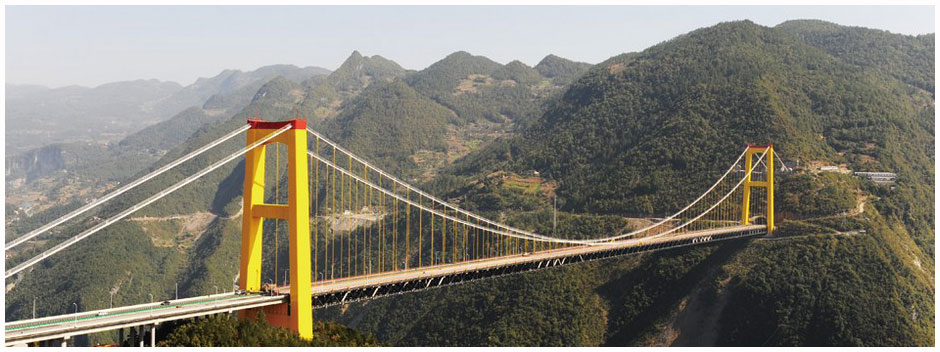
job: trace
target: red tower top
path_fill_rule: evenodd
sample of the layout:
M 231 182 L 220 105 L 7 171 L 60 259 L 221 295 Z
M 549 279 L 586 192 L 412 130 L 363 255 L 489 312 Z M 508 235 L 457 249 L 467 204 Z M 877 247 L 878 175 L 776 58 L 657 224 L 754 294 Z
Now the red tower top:
M 287 125 L 291 125 L 293 129 L 306 129 L 307 124 L 305 119 L 297 118 L 291 120 L 277 121 L 267 121 L 259 119 L 254 119 L 248 118 L 247 123 L 251 126 L 250 129 L 278 129 L 283 127 Z

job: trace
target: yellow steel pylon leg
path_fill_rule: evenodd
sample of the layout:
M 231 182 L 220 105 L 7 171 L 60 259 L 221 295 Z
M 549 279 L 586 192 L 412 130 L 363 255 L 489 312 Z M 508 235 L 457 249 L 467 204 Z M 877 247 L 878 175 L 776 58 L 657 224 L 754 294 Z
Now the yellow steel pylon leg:
M 765 215 L 767 224 L 767 233 L 772 234 L 774 227 L 774 199 L 773 195 L 774 191 L 773 148 L 773 144 L 763 146 L 757 146 L 751 145 L 747 147 L 745 158 L 745 166 L 744 170 L 746 173 L 743 189 L 742 216 L 741 225 L 749 225 L 749 214 L 751 187 L 763 187 L 766 191 Z M 751 172 L 750 171 L 753 165 L 753 156 L 756 154 L 764 154 L 766 179 L 762 181 L 753 181 Z
M 258 291 L 260 286 L 262 229 L 264 218 L 287 219 L 289 227 L 290 284 L 290 303 L 287 307 L 275 306 L 265 309 L 269 322 L 275 325 L 287 327 L 297 332 L 304 339 L 312 339 L 312 304 L 310 286 L 311 280 L 308 177 L 306 152 L 307 146 L 306 121 L 297 119 L 288 121 L 272 122 L 249 120 L 252 128 L 248 132 L 247 142 L 250 144 L 289 124 L 293 128 L 272 139 L 271 143 L 282 143 L 288 147 L 288 204 L 264 204 L 264 160 L 265 146 L 261 146 L 246 154 L 246 171 L 244 197 L 242 247 L 240 269 L 240 287 L 250 291 Z

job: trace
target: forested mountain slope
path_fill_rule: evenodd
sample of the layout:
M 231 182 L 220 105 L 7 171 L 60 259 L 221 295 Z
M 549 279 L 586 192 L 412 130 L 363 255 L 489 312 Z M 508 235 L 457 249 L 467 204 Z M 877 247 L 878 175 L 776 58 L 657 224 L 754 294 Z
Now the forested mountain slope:
M 92 309 L 106 302 L 110 292 L 115 292 L 115 305 L 142 302 L 152 293 L 157 297 L 168 297 L 167 286 L 179 282 L 181 295 L 203 294 L 217 288 L 230 288 L 235 278 L 238 254 L 243 168 L 242 163 L 231 163 L 115 225 L 65 251 L 8 287 L 6 317 L 19 320 L 29 314 L 32 297 L 41 292 L 57 292 L 37 302 L 40 315 L 56 314 L 58 305 L 77 302 L 82 309 Z M 470 122 L 458 121 L 456 113 L 432 100 L 432 94 L 422 95 L 403 78 L 410 74 L 394 63 L 378 56 L 366 57 L 354 52 L 339 69 L 326 76 L 315 76 L 302 82 L 280 77 L 270 80 L 254 92 L 249 102 L 234 112 L 193 127 L 185 142 L 170 149 L 155 163 L 127 179 L 134 179 L 189 152 L 242 125 L 249 116 L 276 121 L 306 115 L 311 126 L 327 133 L 342 143 L 385 168 L 402 171 L 414 164 L 415 154 L 468 152 L 465 145 L 452 146 L 453 141 L 465 141 L 469 135 L 480 145 L 493 139 L 505 125 L 491 122 L 487 127 L 455 134 L 459 126 L 475 126 Z M 95 216 L 106 217 L 127 207 L 195 172 L 217 159 L 243 146 L 244 141 L 236 138 L 107 204 Z M 561 89 L 522 64 L 514 63 L 499 76 L 504 85 L 517 84 L 529 90 L 532 99 L 547 99 Z M 51 241 L 35 241 L 8 254 L 7 263 L 13 265 L 96 221 L 94 217 L 89 216 L 69 223 L 47 236 Z M 8 236 L 15 237 L 78 206 L 74 203 L 52 208 L 7 225 Z M 266 236 L 265 276 L 282 277 L 285 265 L 274 273 L 273 234 Z M 205 111 L 232 104 L 228 95 L 217 95 L 209 98 L 200 110 Z M 497 88 L 492 77 L 484 76 L 481 82 L 469 84 L 476 92 L 487 92 Z M 145 144 L 161 132 L 155 125 L 127 143 Z M 457 74 L 440 95 L 453 94 L 457 86 L 473 80 Z M 360 138 L 376 131 L 400 133 L 375 139 Z M 425 164 L 425 170 L 432 170 L 451 161 L 443 157 L 439 164 Z M 538 81 L 539 88 L 516 82 L 514 78 Z M 284 264 L 288 248 L 281 246 L 278 256 Z M 174 122 L 184 124 L 191 119 L 185 112 Z M 112 335 L 92 336 L 93 341 L 107 341 Z M 286 231 L 280 231 L 280 241 L 286 241 Z M 268 153 L 270 164 L 274 164 L 273 153 Z M 191 112 L 197 118 L 202 114 L 199 110 Z M 123 253 L 118 258 L 107 253 Z M 88 285 L 90 281 L 104 284 Z
M 385 61 L 351 57 L 352 62 L 375 63 L 393 74 L 384 76 L 350 63 L 343 71 L 363 72 L 357 79 L 314 78 L 301 83 L 279 78 L 265 83 L 242 111 L 203 127 L 152 167 L 168 162 L 241 125 L 249 115 L 277 121 L 298 115 L 311 117 L 311 125 L 381 167 L 399 173 L 434 194 L 523 229 L 551 233 L 552 197 L 558 195 L 560 235 L 603 234 L 623 226 L 626 217 L 659 217 L 686 204 L 722 173 L 747 143 L 772 143 L 789 167 L 799 162 L 798 172 L 778 176 L 778 230 L 774 237 L 660 252 L 507 277 L 316 311 L 316 319 L 333 320 L 376 335 L 380 343 L 394 345 L 926 345 L 934 344 L 933 92 L 918 83 L 925 65 L 933 66 L 933 54 L 901 50 L 910 57 L 928 57 L 888 68 L 866 61 L 864 51 L 836 54 L 806 38 L 821 35 L 812 23 L 803 28 L 798 21 L 770 29 L 747 21 L 725 23 L 691 32 L 638 53 L 618 55 L 580 74 L 565 74 L 574 65 L 547 58 L 535 69 L 517 62 L 504 65 L 460 51 L 419 72 L 401 72 Z M 237 269 L 243 165 L 231 164 L 138 213 L 153 219 L 122 222 L 45 262 L 7 292 L 6 319 L 25 318 L 36 293 L 55 292 L 39 301 L 40 313 L 53 314 L 78 301 L 82 309 L 101 308 L 115 291 L 115 304 L 144 301 L 149 293 L 168 298 L 176 281 L 183 296 L 201 294 L 232 285 Z M 108 206 L 101 214 L 111 214 L 244 145 L 237 139 Z M 818 172 L 818 165 L 841 164 L 848 170 L 897 172 L 900 178 L 894 188 L 878 186 L 850 175 Z M 281 278 L 284 271 L 273 271 L 274 257 L 286 264 L 285 245 L 274 256 L 273 230 L 265 235 L 264 278 Z M 205 213 L 211 221 L 196 230 L 170 217 Z M 473 149 L 460 132 L 477 125 L 504 132 L 477 135 Z M 901 47 L 913 37 L 880 33 L 876 43 Z M 543 175 L 530 178 L 536 193 L 518 187 L 520 173 Z M 43 247 L 39 245 L 7 259 L 8 266 Z M 826 24 L 826 33 L 859 30 Z M 569 88 L 557 85 L 558 77 L 576 77 Z M 280 231 L 278 240 L 286 244 L 286 231 Z M 443 154 L 443 163 L 426 162 Z
M 326 317 L 375 333 L 384 342 L 406 345 L 926 345 L 934 344 L 933 179 L 933 93 L 910 77 L 931 81 L 921 73 L 933 70 L 932 46 L 904 46 L 918 38 L 826 24 L 823 34 L 815 23 L 792 22 L 771 29 L 747 21 L 726 23 L 688 33 L 639 53 L 620 55 L 593 67 L 521 135 L 496 142 L 458 162 L 432 184 L 434 192 L 527 229 L 550 231 L 551 197 L 547 194 L 526 194 L 492 173 L 539 171 L 546 185 L 557 182 L 558 205 L 567 212 L 558 222 L 572 231 L 601 219 L 584 213 L 630 216 L 663 216 L 688 203 L 710 184 L 748 143 L 772 144 L 788 166 L 801 165 L 796 173 L 778 175 L 778 230 L 774 238 L 676 250 L 493 280 L 329 310 Z M 888 68 L 865 60 L 863 51 L 833 54 L 807 37 L 856 37 L 888 47 L 905 47 L 903 55 L 923 58 Z M 849 170 L 898 172 L 900 180 L 893 188 L 846 175 L 818 173 L 818 166 L 840 164 Z

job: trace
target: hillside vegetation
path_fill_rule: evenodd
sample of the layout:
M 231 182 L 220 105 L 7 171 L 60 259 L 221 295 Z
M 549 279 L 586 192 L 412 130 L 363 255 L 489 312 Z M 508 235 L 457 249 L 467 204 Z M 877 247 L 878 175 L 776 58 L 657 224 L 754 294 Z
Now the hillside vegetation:
M 238 319 L 231 315 L 215 315 L 202 319 L 197 319 L 174 328 L 158 345 L 162 347 L 372 347 L 379 346 L 374 337 L 369 335 L 364 335 L 356 331 L 335 323 L 327 322 L 318 322 L 313 325 L 313 337 L 310 341 L 302 339 L 296 334 L 286 329 L 272 326 L 263 321 L 263 312 L 259 314 L 254 320 L 244 320 Z
M 639 52 L 619 55 L 582 72 L 584 65 L 550 57 L 534 68 L 515 61 L 505 65 L 461 51 L 419 72 L 401 71 L 385 60 L 354 55 L 339 73 L 300 82 L 279 78 L 266 82 L 240 112 L 206 125 L 150 167 L 156 168 L 244 124 L 249 115 L 275 120 L 308 115 L 312 126 L 384 169 L 393 170 L 433 194 L 522 229 L 551 234 L 552 198 L 558 196 L 560 234 L 578 238 L 625 228 L 629 217 L 660 217 L 684 206 L 717 178 L 748 143 L 772 144 L 788 166 L 800 165 L 795 172 L 778 174 L 778 229 L 773 236 L 638 255 L 482 281 L 315 311 L 317 320 L 339 323 L 375 336 L 379 343 L 400 346 L 602 346 L 649 345 L 845 346 L 925 346 L 934 345 L 934 92 L 925 75 L 934 65 L 932 36 L 913 37 L 815 22 L 790 22 L 768 28 L 743 20 L 696 30 Z M 31 300 L 40 294 L 40 315 L 62 313 L 76 301 L 82 310 L 106 307 L 109 292 L 115 292 L 115 304 L 143 302 L 149 293 L 169 298 L 177 281 L 182 296 L 200 295 L 231 286 L 237 272 L 243 164 L 233 163 L 134 215 L 166 216 L 207 212 L 217 215 L 186 249 L 157 247 L 152 236 L 173 230 L 146 228 L 139 222 L 122 222 L 38 265 L 6 293 L 6 319 L 28 317 Z M 100 215 L 112 214 L 243 146 L 235 139 L 109 205 Z M 897 172 L 897 185 L 883 187 L 850 175 L 818 173 L 820 165 L 841 165 L 850 170 Z M 274 253 L 274 229 L 265 234 L 263 278 L 283 278 L 287 254 L 286 245 Z M 40 242 L 7 257 L 8 266 L 53 244 Z M 49 237 L 58 240 L 95 221 L 84 218 Z M 23 224 L 54 216 L 61 207 L 23 220 Z M 237 323 L 220 321 L 212 323 L 233 330 Z M 279 242 L 288 243 L 282 221 Z
M 364 330 L 393 345 L 714 345 L 781 346 L 930 345 L 934 344 L 933 92 L 910 78 L 933 69 L 932 40 L 827 24 L 823 33 L 816 22 L 793 22 L 769 29 L 746 21 L 726 23 L 688 33 L 639 53 L 620 55 L 593 67 L 521 135 L 498 141 L 458 162 L 430 185 L 432 190 L 490 215 L 532 213 L 508 218 L 517 227 L 546 231 L 537 214 L 550 214 L 550 197 L 529 195 L 488 181 L 492 172 L 536 170 L 558 183 L 559 206 L 566 211 L 635 216 L 661 216 L 675 211 L 695 197 L 724 171 L 746 144 L 772 144 L 786 163 L 803 166 L 794 174 L 778 176 L 778 212 L 784 215 L 774 238 L 676 250 L 499 279 L 352 306 L 347 311 L 328 310 L 328 317 Z M 881 187 L 851 176 L 818 174 L 815 165 L 845 164 L 850 170 L 898 172 L 900 179 L 895 187 Z M 881 46 L 902 47 L 903 57 L 922 58 L 883 65 L 862 57 Z M 876 46 L 872 50 L 832 53 L 832 43 L 809 39 L 826 35 L 843 47 Z
M 240 241 L 241 192 L 244 172 L 242 162 L 232 162 L 192 184 L 132 215 L 130 219 L 113 226 L 43 262 L 8 288 L 5 313 L 8 320 L 23 319 L 31 314 L 32 300 L 37 297 L 37 314 L 43 315 L 59 314 L 59 308 L 77 302 L 81 310 L 104 308 L 113 292 L 115 306 L 146 302 L 152 293 L 157 300 L 172 297 L 172 289 L 177 282 L 183 297 L 230 289 L 236 278 Z M 458 153 L 466 153 L 474 146 L 481 146 L 511 126 L 506 123 L 470 123 L 459 121 L 456 112 L 434 101 L 429 94 L 419 93 L 404 77 L 417 73 L 404 71 L 395 63 L 377 56 L 366 57 L 354 52 L 338 70 L 302 81 L 280 76 L 267 81 L 251 94 L 251 98 L 231 113 L 194 125 L 185 141 L 164 151 L 158 161 L 137 171 L 107 165 L 96 172 L 114 172 L 129 176 L 118 179 L 133 180 L 194 150 L 244 124 L 248 117 L 259 117 L 269 120 L 285 120 L 299 115 L 308 117 L 309 124 L 385 168 L 422 175 L 450 163 Z M 104 205 L 103 209 L 65 224 L 42 238 L 10 252 L 6 260 L 9 267 L 98 222 L 95 217 L 108 217 L 194 173 L 222 157 L 243 147 L 245 141 L 235 138 Z M 81 205 L 76 200 L 22 218 L 7 225 L 7 238 L 18 236 Z M 264 277 L 283 277 L 287 261 L 287 247 L 282 245 L 274 256 L 274 229 L 268 226 L 265 241 Z M 208 214 L 209 221 L 194 232 L 180 230 L 179 221 L 143 221 L 148 218 L 188 218 L 198 214 Z M 172 142 L 155 138 L 162 131 L 156 127 L 139 132 L 139 138 L 126 140 L 130 144 L 169 146 Z M 547 99 L 561 88 L 540 77 L 537 88 L 528 85 L 532 99 Z M 229 95 L 211 96 L 203 106 L 202 111 L 238 105 Z M 436 70 L 426 78 L 453 77 L 448 89 L 454 88 L 470 78 Z M 91 337 L 89 342 L 114 341 L 117 333 L 103 333 Z M 274 178 L 274 151 L 268 153 L 269 177 Z M 441 157 L 433 163 L 416 161 L 419 155 Z M 478 93 L 498 88 L 490 82 L 476 87 Z M 200 111 L 192 115 L 182 113 L 176 123 L 187 123 L 189 116 L 200 116 Z M 288 243 L 282 221 L 278 241 Z M 405 168 L 416 164 L 422 165 L 420 172 Z M 279 272 L 274 271 L 275 256 L 281 264 Z M 511 81 L 514 76 L 508 71 L 502 82 Z M 266 194 L 273 195 L 275 185 L 272 181 Z M 370 134 L 383 137 L 370 140 L 361 137 Z M 286 175 L 286 163 L 281 163 L 280 175 Z M 124 253 L 128 256 L 110 256 L 109 253 Z M 381 132 L 395 131 L 399 137 Z M 95 258 L 109 261 L 107 266 Z M 287 152 L 281 148 L 282 161 Z M 440 94 L 453 94 L 452 89 Z

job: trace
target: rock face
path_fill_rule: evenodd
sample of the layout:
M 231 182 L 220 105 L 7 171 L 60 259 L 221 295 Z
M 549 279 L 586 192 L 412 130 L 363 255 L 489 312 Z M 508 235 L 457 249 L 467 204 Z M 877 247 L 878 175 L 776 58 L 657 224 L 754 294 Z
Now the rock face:
M 57 145 L 52 145 L 30 151 L 21 155 L 7 157 L 5 162 L 6 168 L 5 173 L 7 177 L 14 176 L 19 176 L 24 177 L 29 181 L 52 173 L 56 171 L 64 169 L 66 165 L 61 146 Z

